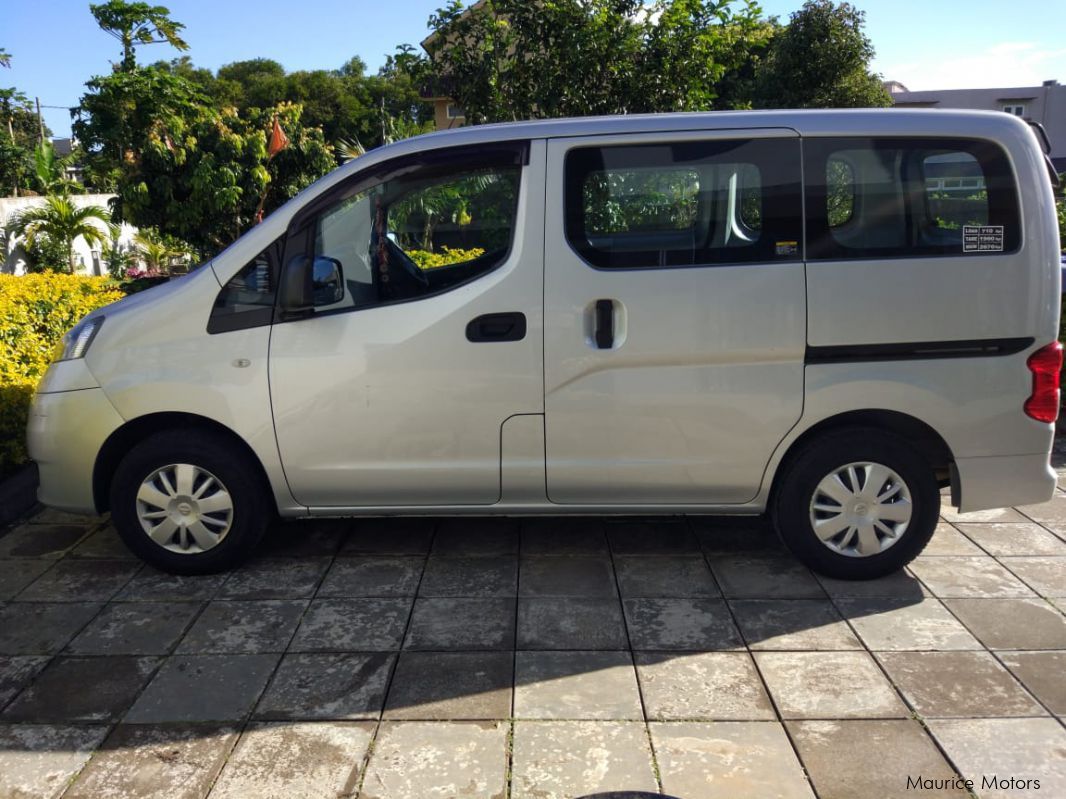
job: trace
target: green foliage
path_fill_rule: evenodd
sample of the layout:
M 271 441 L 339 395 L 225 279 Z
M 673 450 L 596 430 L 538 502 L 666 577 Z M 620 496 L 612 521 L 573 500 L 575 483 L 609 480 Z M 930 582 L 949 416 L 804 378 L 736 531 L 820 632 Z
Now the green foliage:
M 34 148 L 34 175 L 36 182 L 36 189 L 43 194 L 53 194 L 64 195 L 85 193 L 85 188 L 81 184 L 67 177 L 67 169 L 77 160 L 77 154 L 73 152 L 67 156 L 62 158 L 57 155 L 51 141 L 42 141 Z
M 1056 207 L 1060 241 L 1060 246 L 1062 251 L 1066 252 L 1066 192 L 1057 198 Z M 1061 187 L 1066 187 L 1066 173 L 1062 173 L 1059 177 Z
M 32 104 L 25 94 L 14 87 L 0 89 L 0 195 L 9 193 L 16 195 L 22 190 L 33 188 L 34 176 L 33 150 L 41 136 L 41 127 Z M 50 137 L 50 132 L 46 126 L 43 134 Z
M 691 227 L 696 220 L 699 177 L 693 170 L 683 167 L 671 170 L 593 172 L 583 188 L 585 229 L 591 234 L 610 234 L 650 229 L 670 229 L 679 230 Z
M 167 42 L 177 50 L 187 50 L 189 45 L 179 36 L 185 25 L 171 20 L 169 9 L 164 6 L 155 6 L 142 2 L 129 3 L 122 0 L 109 0 L 105 3 L 90 5 L 90 11 L 101 28 L 120 42 L 122 46 L 122 59 L 119 68 L 125 72 L 136 68 L 135 51 L 136 46 Z
M 422 269 L 429 269 L 461 263 L 476 259 L 484 254 L 485 250 L 481 248 L 460 249 L 443 246 L 440 253 L 423 250 L 406 250 L 405 253 Z
M 108 211 L 98 206 L 75 206 L 68 196 L 52 195 L 46 197 L 44 205 L 27 208 L 14 216 L 8 224 L 8 235 L 22 239 L 28 250 L 36 247 L 43 241 L 62 247 L 67 256 L 67 269 L 71 274 L 75 270 L 74 243 L 81 238 L 91 246 L 103 246 L 107 244 L 113 226 Z
M 0 67 L 10 68 L 11 59 L 11 55 L 7 51 L 0 47 Z
M 146 270 L 151 273 L 164 273 L 169 271 L 172 259 L 187 259 L 191 254 L 191 247 L 184 242 L 150 227 L 139 229 L 134 239 L 134 251 L 142 262 Z

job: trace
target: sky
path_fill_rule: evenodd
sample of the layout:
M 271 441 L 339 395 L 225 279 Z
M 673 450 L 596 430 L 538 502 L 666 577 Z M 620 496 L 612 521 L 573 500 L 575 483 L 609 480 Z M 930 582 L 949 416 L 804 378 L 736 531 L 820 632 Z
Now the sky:
M 866 31 L 876 50 L 873 70 L 914 90 L 1038 85 L 1049 78 L 1066 82 L 1066 1 L 1050 0 L 856 0 L 852 3 L 866 12 Z M 428 34 L 427 20 L 445 0 L 150 0 L 169 7 L 173 18 L 187 25 L 183 35 L 191 48 L 188 54 L 196 65 L 215 69 L 229 62 L 265 56 L 281 62 L 288 70 L 337 68 L 356 54 L 375 72 L 399 43 L 416 44 Z M 13 56 L 12 68 L 0 70 L 0 87 L 14 86 L 42 103 L 45 120 L 56 136 L 70 135 L 69 108 L 76 105 L 90 76 L 109 73 L 111 61 L 120 60 L 119 43 L 98 28 L 88 10 L 89 0 L 0 0 L 0 46 Z M 785 19 L 802 4 L 802 0 L 763 0 L 764 13 Z M 179 56 L 168 45 L 154 45 L 138 50 L 142 63 Z

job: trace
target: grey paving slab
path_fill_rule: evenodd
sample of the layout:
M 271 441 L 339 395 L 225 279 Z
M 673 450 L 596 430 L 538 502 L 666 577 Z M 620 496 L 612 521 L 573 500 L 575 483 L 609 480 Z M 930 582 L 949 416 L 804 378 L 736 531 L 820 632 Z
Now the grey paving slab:
M 0 559 L 13 558 L 58 559 L 68 552 L 89 533 L 91 527 L 83 524 L 23 524 L 0 536 Z
M 259 559 L 231 573 L 217 594 L 218 598 L 251 600 L 268 599 L 296 599 L 309 598 L 313 595 L 331 563 L 331 559 L 326 557 L 309 557 L 305 558 L 279 558 Z
M 249 654 L 285 651 L 308 604 L 308 600 L 259 600 L 255 601 L 215 600 L 208 604 L 179 644 L 177 651 L 182 654 Z
M 523 555 L 555 555 L 559 556 L 580 555 L 607 555 L 608 548 L 602 520 L 595 517 L 546 517 L 523 519 L 521 527 L 521 551 Z
M 932 734 L 964 777 L 973 781 L 975 790 L 982 799 L 1044 799 L 1066 795 L 1066 731 L 1060 723 L 1050 718 L 1024 719 L 930 719 L 928 725 Z
M 914 576 L 904 569 L 882 578 L 858 581 L 838 580 L 816 575 L 818 581 L 829 596 L 834 599 L 863 598 L 879 598 L 918 601 L 924 596 L 932 595 Z
M 611 721 L 578 721 L 520 722 L 514 728 L 511 799 L 563 799 L 615 791 L 645 791 L 654 793 L 658 791 L 647 733 L 642 723 Z
M 560 557 L 529 556 L 521 558 L 518 592 L 523 597 L 547 596 L 578 597 L 582 596 L 617 597 L 618 590 L 610 559 L 606 556 L 584 556 Z
M 0 560 L 0 602 L 12 599 L 41 575 L 54 565 L 54 561 L 46 560 L 16 559 L 18 560 Z
M 953 787 L 925 790 L 906 787 L 908 777 L 951 782 L 957 775 L 916 720 L 878 720 L 854 719 L 850 720 L 788 721 L 786 726 L 820 799 L 854 799 L 858 797 L 875 797 L 879 799 L 903 799 L 910 796 L 943 797 L 953 799 L 966 799 L 970 796 L 965 789 Z
M 620 602 L 616 599 L 585 597 L 523 597 L 518 600 L 517 645 L 518 649 L 567 650 L 623 650 L 629 647 Z
M 306 558 L 320 556 L 331 557 L 337 553 L 351 528 L 350 520 L 332 519 L 287 519 L 275 523 L 268 531 L 260 545 L 259 553 L 265 557 Z
M 724 555 L 709 557 L 712 570 L 726 598 L 755 599 L 816 599 L 825 598 L 826 594 L 810 572 L 793 558 L 785 556 Z
M 743 643 L 725 602 L 719 599 L 695 598 L 652 599 L 624 599 L 623 604 L 630 641 L 634 649 L 649 650 L 693 651 L 741 648 Z
M 168 655 L 202 608 L 202 602 L 188 602 L 158 603 L 154 602 L 119 602 L 107 604 L 99 615 L 67 645 L 67 653 L 86 655 Z
M 281 655 L 257 654 L 253 655 L 203 655 L 171 656 L 163 665 L 125 717 L 125 723 L 141 724 L 234 721 L 243 719 L 249 714 L 274 670 Z
M 58 657 L 52 660 L 20 694 L 7 706 L 2 715 L 5 721 L 40 722 L 117 722 L 133 702 L 162 660 L 156 657 L 87 657 Z
M 112 525 L 109 524 L 98 529 L 89 535 L 70 551 L 69 556 L 75 558 L 84 558 L 122 560 L 133 560 L 137 557 L 127 548 Z
M 410 624 L 403 646 L 407 649 L 436 650 L 513 650 L 515 640 L 515 598 L 423 598 L 419 597 L 415 602 Z
M 985 554 L 976 544 L 960 532 L 961 527 L 990 527 L 995 525 L 960 525 L 958 529 L 954 526 L 946 522 L 940 522 L 937 526 L 933 536 L 921 552 L 925 556 L 979 556 Z
M 1017 509 L 1026 517 L 1041 524 L 1059 534 L 1066 534 L 1066 495 L 1057 492 L 1050 501 L 1038 505 L 1022 506 Z
M 404 652 L 400 656 L 387 697 L 384 718 L 391 719 L 440 720 L 453 719 L 503 719 L 511 716 L 512 684 L 514 659 L 512 653 L 478 652 Z
M 497 722 L 386 722 L 381 725 L 362 785 L 361 799 L 498 799 L 505 795 L 508 724 Z
M 1046 713 L 1003 666 L 986 652 L 887 652 L 876 654 L 893 683 L 917 712 L 925 718 L 1039 716 Z
M 205 796 L 237 739 L 237 731 L 234 727 L 169 725 L 163 726 L 120 725 L 114 729 L 65 795 L 64 799 L 199 799 Z
M 864 652 L 758 652 L 753 656 L 783 719 L 891 718 L 908 716 L 908 711 L 870 655 Z
M 1000 560 L 1004 565 L 1041 596 L 1061 599 L 1066 598 L 1066 557 L 1011 557 Z
M 347 653 L 325 654 L 290 654 L 283 658 L 273 679 L 254 712 L 257 718 L 282 719 L 374 719 L 380 716 L 395 655 L 382 653 L 365 654 Z
M 102 605 L 93 602 L 79 603 L 32 603 L 14 602 L 0 608 L 0 655 L 54 654 L 63 648 L 101 609 Z
M 448 557 L 433 556 L 428 560 L 418 592 L 421 597 L 515 597 L 518 577 L 518 560 L 516 556 L 500 556 Z
M 704 551 L 710 555 L 749 553 L 764 555 L 779 555 L 785 553 L 783 545 L 770 523 L 759 517 L 750 517 L 743 519 L 736 517 L 712 517 L 688 516 L 688 521 Z
M 141 561 L 115 560 L 81 560 L 65 559 L 46 572 L 18 595 L 21 601 L 61 602 L 106 601 L 123 588 L 142 567 Z
M 1034 522 L 1006 524 L 961 524 L 958 528 L 989 554 L 996 556 L 1066 556 L 1066 542 Z
M 1029 652 L 1019 651 L 997 653 L 999 658 L 1021 683 L 1056 716 L 1066 716 L 1066 651 L 1035 651 Z
M 1029 520 L 1017 510 L 1013 508 L 1002 508 L 985 510 L 966 513 L 960 513 L 946 502 L 942 502 L 941 509 L 941 519 L 954 524 L 961 523 L 1005 523 L 1024 522 Z
M 291 651 L 329 652 L 356 651 L 383 651 L 399 649 L 413 604 L 413 598 L 384 598 L 380 599 L 316 599 L 312 601 L 304 615 L 290 646 Z
M 673 796 L 706 799 L 813 799 L 814 795 L 781 724 L 773 721 L 761 722 L 653 723 L 649 726 L 661 776 L 663 791 Z
M 772 706 L 750 656 L 741 652 L 716 652 L 687 654 L 647 653 L 634 653 L 647 718 L 658 720 L 712 719 L 737 720 L 775 719 Z
M 1066 649 L 1066 617 L 1043 599 L 1033 597 L 1018 599 L 947 599 L 945 604 L 969 629 L 983 644 L 991 649 Z
M 631 598 L 651 597 L 655 598 L 672 597 L 717 597 L 721 595 L 704 557 L 699 555 L 660 556 L 656 557 L 619 555 L 614 557 L 614 564 L 622 597 Z
M 502 518 L 451 518 L 441 520 L 438 524 L 432 548 L 432 554 L 465 556 L 474 555 L 504 555 L 517 554 L 519 541 L 519 523 L 518 519 Z
M 212 799 L 317 799 L 350 796 L 360 774 L 360 769 L 373 736 L 374 725 L 355 722 L 321 722 L 313 723 L 251 724 L 243 733 L 211 791 Z
M 890 599 L 837 599 L 838 606 L 866 645 L 870 650 L 913 651 L 936 650 L 977 650 L 982 648 L 981 644 L 949 611 L 940 600 L 929 596 L 918 601 Z
M 1033 596 L 1033 592 L 992 557 L 917 557 L 908 568 L 939 598 L 973 597 L 1014 597 Z
M 350 531 L 342 542 L 340 554 L 417 555 L 425 555 L 429 552 L 437 520 L 432 518 L 400 518 L 363 519 L 355 520 L 350 523 Z
M 195 576 L 184 576 L 172 575 L 157 571 L 149 567 L 144 567 L 114 598 L 119 601 L 151 601 L 162 602 L 207 600 L 213 598 L 227 578 L 227 574 L 219 574 Z
M 28 521 L 29 525 L 78 525 L 88 527 L 95 527 L 105 522 L 107 517 L 95 515 L 79 514 L 46 507 L 39 509 Z
M 67 787 L 72 779 L 82 768 L 107 735 L 108 726 L 69 726 L 20 724 L 16 725 L 0 724 L 0 795 L 8 799 L 57 799 Z
M 629 652 L 518 651 L 515 656 L 514 717 L 522 719 L 569 719 L 642 720 L 643 713 L 633 660 Z
M 0 710 L 23 689 L 40 671 L 49 661 L 49 656 L 0 656 Z
M 755 650 L 850 650 L 861 649 L 862 645 L 829 600 L 731 600 L 729 604 L 748 646 Z
M 605 524 L 605 528 L 612 553 L 616 555 L 661 555 L 696 554 L 700 552 L 699 543 L 683 520 L 642 520 L 620 521 L 608 520 Z
M 394 597 L 415 595 L 426 559 L 418 557 L 366 556 L 353 556 L 334 560 L 319 589 L 318 596 L 325 597 Z

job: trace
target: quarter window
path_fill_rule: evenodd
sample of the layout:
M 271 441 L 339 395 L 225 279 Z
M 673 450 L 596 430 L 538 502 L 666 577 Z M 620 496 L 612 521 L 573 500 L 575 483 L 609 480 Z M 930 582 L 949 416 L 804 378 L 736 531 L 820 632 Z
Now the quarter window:
M 279 243 L 275 242 L 242 268 L 221 290 L 216 298 L 208 324 L 208 333 L 214 333 L 266 324 L 271 324 L 277 284 Z

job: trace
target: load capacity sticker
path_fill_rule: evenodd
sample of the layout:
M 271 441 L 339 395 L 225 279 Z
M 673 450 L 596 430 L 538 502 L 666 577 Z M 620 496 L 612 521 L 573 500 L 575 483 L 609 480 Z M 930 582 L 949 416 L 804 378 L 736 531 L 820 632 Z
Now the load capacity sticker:
M 1002 252 L 1004 248 L 1004 226 L 963 226 L 963 252 Z

